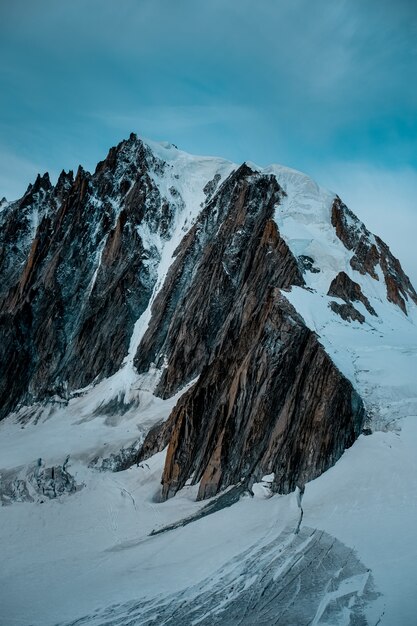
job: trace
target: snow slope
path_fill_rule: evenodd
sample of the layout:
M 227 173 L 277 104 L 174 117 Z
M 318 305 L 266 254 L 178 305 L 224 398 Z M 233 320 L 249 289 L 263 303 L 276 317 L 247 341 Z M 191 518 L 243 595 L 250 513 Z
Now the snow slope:
M 248 606 L 244 593 L 249 589 L 251 602 L 260 596 L 271 576 L 277 579 L 299 556 L 299 564 L 311 575 L 313 561 L 309 541 L 297 552 L 299 546 L 294 531 L 300 518 L 295 495 L 277 496 L 267 499 L 246 497 L 236 504 L 186 526 L 153 536 L 149 532 L 191 514 L 203 505 L 194 501 L 195 488 L 185 488 L 179 496 L 163 504 L 153 503 L 163 462 L 163 453 L 151 459 L 148 464 L 116 474 L 95 472 L 74 461 L 70 470 L 87 484 L 80 492 L 61 501 L 47 501 L 43 504 L 24 503 L 2 508 L 1 624 L 50 625 L 89 616 L 85 623 L 104 624 L 119 616 L 125 625 L 133 611 L 140 624 L 150 601 L 154 615 L 168 616 L 185 601 L 196 611 L 201 601 L 202 584 L 206 603 L 209 596 L 221 597 L 225 611 Z M 352 584 L 371 569 L 372 578 L 361 600 L 362 587 L 349 588 L 346 599 L 353 607 L 362 602 L 369 623 L 414 625 L 416 576 L 415 529 L 417 521 L 417 492 L 415 447 L 417 442 L 417 431 L 415 419 L 404 420 L 402 433 L 380 432 L 368 437 L 362 436 L 331 470 L 307 486 L 303 500 L 304 516 L 300 535 L 306 542 L 313 530 L 326 532 L 325 549 L 335 548 L 334 559 L 355 557 L 354 569 L 345 574 Z M 328 622 L 318 616 L 325 605 L 331 606 L 332 594 L 342 587 L 338 569 L 327 565 L 313 589 L 316 601 L 307 604 L 305 621 L 280 623 L 310 623 L 314 614 L 318 623 L 348 623 L 349 606 L 345 604 Z M 292 589 L 298 604 L 306 601 L 308 586 L 298 569 Z M 203 616 L 219 608 L 219 603 L 205 604 Z M 169 608 L 160 614 L 161 606 L 169 602 Z M 279 609 L 273 602 L 272 614 Z M 158 618 L 148 623 L 161 624 Z

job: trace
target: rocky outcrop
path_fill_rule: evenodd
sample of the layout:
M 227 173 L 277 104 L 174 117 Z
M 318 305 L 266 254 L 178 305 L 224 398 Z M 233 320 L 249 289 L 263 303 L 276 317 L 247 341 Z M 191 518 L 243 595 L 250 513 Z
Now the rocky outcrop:
M 0 300 L 4 298 L 12 286 L 19 282 L 20 277 L 27 264 L 28 256 L 34 245 L 34 239 L 38 226 L 46 215 L 56 210 L 56 199 L 50 181 L 49 176 L 46 172 L 43 176 L 38 175 L 34 184 L 29 185 L 27 190 L 21 200 L 8 204 L 0 213 L 0 274 L 2 278 L 0 282 Z
M 274 177 L 254 172 L 245 165 L 231 175 L 208 204 L 178 250 L 164 286 L 153 306 L 153 315 L 136 357 L 138 371 L 147 371 L 151 363 L 164 368 L 157 392 L 166 397 L 199 375 L 198 382 L 182 396 L 167 422 L 154 429 L 145 440 L 139 460 L 168 446 L 161 497 L 165 499 L 175 494 L 189 480 L 200 484 L 198 498 L 207 498 L 230 485 L 242 482 L 247 485 L 273 471 L 275 491 L 287 492 L 313 478 L 332 465 L 361 432 L 363 417 L 362 402 L 350 384 L 336 368 L 315 337 L 281 293 L 281 289 L 303 284 L 299 260 L 292 255 L 272 219 L 275 206 L 281 201 L 282 193 Z M 350 295 L 358 295 L 352 283 Z
M 361 324 L 365 322 L 365 316 L 356 309 L 351 303 L 346 304 L 342 304 L 332 301 L 329 304 L 330 309 L 341 317 L 346 321 L 350 322 L 353 321 L 357 321 Z
M 362 402 L 350 384 L 336 368 L 316 338 L 280 291 L 303 283 L 299 260 L 292 255 L 272 218 L 275 205 L 281 201 L 282 193 L 274 177 L 254 172 L 244 165 L 229 177 L 206 207 L 180 246 L 163 288 L 154 303 L 149 327 L 139 347 L 135 362 L 140 371 L 146 371 L 153 364 L 164 369 L 157 391 L 166 398 L 198 375 L 198 381 L 182 396 L 167 422 L 154 428 L 146 438 L 138 459 L 142 460 L 168 446 L 161 497 L 165 499 L 175 494 L 189 480 L 200 484 L 198 498 L 206 498 L 237 482 L 249 485 L 266 474 L 274 473 L 274 490 L 287 492 L 315 477 L 332 465 L 361 432 L 363 417 Z M 357 296 L 353 282 L 348 293 Z
M 320 273 L 320 269 L 314 265 L 314 260 L 310 257 L 306 255 L 301 255 L 297 257 L 299 258 L 298 259 L 301 270 L 303 274 L 306 272 L 316 273 Z
M 327 295 L 341 298 L 348 304 L 352 304 L 352 302 L 361 302 L 372 316 L 376 316 L 376 312 L 371 305 L 368 299 L 363 293 L 359 284 L 353 281 L 346 273 L 342 271 L 334 278 L 329 288 Z
M 361 400 L 350 384 L 337 369 L 315 337 L 276 288 L 269 288 L 262 299 L 255 298 L 250 290 L 246 292 L 234 317 L 230 319 L 214 358 L 204 369 L 198 381 L 179 401 L 170 418 L 172 430 L 162 482 L 162 498 L 172 496 L 191 478 L 193 484 L 200 483 L 198 498 L 205 498 L 232 484 L 242 481 L 247 484 L 273 472 L 275 490 L 285 493 L 321 474 L 339 458 L 345 448 L 352 444 L 361 431 L 364 413 Z
M 369 274 L 374 280 L 379 280 L 379 272 L 383 277 L 386 285 L 387 299 L 401 308 L 403 312 L 407 315 L 407 302 L 410 298 L 417 305 L 417 295 L 408 277 L 404 272 L 399 261 L 392 254 L 388 246 L 378 237 L 372 235 L 364 225 L 343 203 L 337 196 L 333 203 L 331 213 L 331 220 L 337 235 L 347 249 L 354 253 L 350 261 L 351 267 L 362 274 Z
M 380 264 L 385 280 L 387 292 L 387 299 L 401 308 L 405 314 L 407 311 L 406 304 L 409 298 L 417 305 L 417 295 L 409 279 L 403 271 L 400 262 L 392 254 L 388 246 L 377 236 L 375 237 L 380 253 Z
M 67 458 L 63 464 L 48 467 L 42 459 L 27 467 L 22 467 L 6 471 L 2 470 L 0 474 L 0 502 L 3 506 L 12 504 L 16 502 L 37 502 L 42 503 L 49 499 L 54 499 L 64 495 L 70 495 L 81 489 L 83 485 L 78 485 L 73 477 L 67 469 L 69 458 Z
M 165 420 L 167 421 L 156 423 L 150 430 L 146 436 L 142 445 L 136 456 L 132 461 L 131 466 L 135 463 L 138 464 L 146 460 L 155 454 L 164 450 L 169 444 L 173 431 L 175 423 L 172 419 Z

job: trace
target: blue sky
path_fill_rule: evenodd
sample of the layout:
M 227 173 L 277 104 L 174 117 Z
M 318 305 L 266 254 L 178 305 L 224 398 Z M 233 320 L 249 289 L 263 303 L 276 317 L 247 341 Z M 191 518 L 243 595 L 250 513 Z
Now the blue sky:
M 417 256 L 414 251 L 417 226 L 417 4 L 410 0 L 256 0 L 99 0 L 36 0 L 0 1 L 0 19 L 3 26 L 0 41 L 0 196 L 18 197 L 38 172 L 49 171 L 53 178 L 63 168 L 76 168 L 79 162 L 92 169 L 111 146 L 133 131 L 152 139 L 168 140 L 189 152 L 220 155 L 238 162 L 249 160 L 265 165 L 276 161 L 306 172 L 338 193 L 370 227 L 387 240 L 417 284 Z

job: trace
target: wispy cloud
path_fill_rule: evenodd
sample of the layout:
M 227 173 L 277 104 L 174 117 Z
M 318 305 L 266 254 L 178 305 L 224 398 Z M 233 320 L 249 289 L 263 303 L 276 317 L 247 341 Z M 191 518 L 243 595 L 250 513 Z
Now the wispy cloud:
M 91 116 L 103 123 L 125 132 L 135 129 L 139 129 L 144 133 L 168 137 L 172 132 L 205 127 L 213 125 L 228 123 L 247 123 L 253 120 L 255 116 L 252 109 L 243 105 L 227 105 L 217 106 L 213 104 L 205 105 L 147 105 L 143 106 L 139 104 L 134 112 L 116 114 L 111 111 L 104 111 L 94 112 Z

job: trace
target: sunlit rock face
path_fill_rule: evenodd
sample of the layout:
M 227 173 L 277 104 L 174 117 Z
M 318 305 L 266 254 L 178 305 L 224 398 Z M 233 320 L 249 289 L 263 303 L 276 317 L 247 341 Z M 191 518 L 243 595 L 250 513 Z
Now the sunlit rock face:
M 245 165 L 232 174 L 202 212 L 191 230 L 178 248 L 176 258 L 169 272 L 163 288 L 154 302 L 151 322 L 138 349 L 136 364 L 140 371 L 146 371 L 152 361 L 159 366 L 166 362 L 157 392 L 166 397 L 198 375 L 216 349 L 237 306 L 244 307 L 243 292 L 255 300 L 262 300 L 270 287 L 285 288 L 304 283 L 296 261 L 281 237 L 273 220 L 274 208 L 283 194 L 275 178 L 256 173 Z

